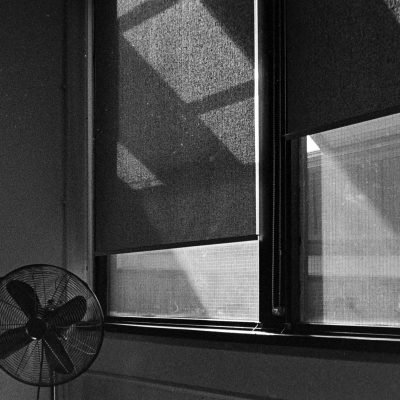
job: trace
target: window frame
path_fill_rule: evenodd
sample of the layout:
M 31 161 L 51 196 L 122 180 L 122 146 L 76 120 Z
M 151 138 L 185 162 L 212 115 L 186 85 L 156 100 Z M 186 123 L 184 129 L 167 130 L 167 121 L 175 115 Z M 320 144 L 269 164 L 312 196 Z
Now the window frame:
M 294 222 L 299 220 L 299 164 L 300 150 L 295 138 L 368 120 L 400 111 L 400 107 L 321 126 L 311 132 L 299 131 L 284 135 L 286 128 L 285 6 L 284 1 L 272 0 L 265 2 L 258 0 L 259 62 L 259 80 L 260 106 L 259 131 L 270 134 L 260 134 L 260 164 L 259 168 L 260 192 L 260 220 L 259 307 L 260 323 L 256 324 L 241 322 L 216 321 L 193 319 L 179 319 L 111 317 L 107 315 L 107 255 L 93 254 L 94 263 L 93 270 L 95 291 L 103 307 L 105 318 L 105 330 L 111 332 L 161 336 L 185 337 L 228 342 L 301 347 L 312 347 L 343 350 L 391 352 L 400 348 L 400 328 L 390 328 L 362 326 L 307 324 L 300 321 L 300 283 L 300 234 L 298 224 Z M 279 298 L 274 295 L 277 284 L 273 277 L 279 277 Z M 157 249 L 174 247 L 157 245 Z M 224 243 L 223 239 L 209 242 Z M 183 243 L 179 247 L 195 243 Z M 276 307 L 276 300 L 282 303 Z M 271 184 L 274 188 L 271 197 Z
M 236 322 L 215 320 L 215 321 L 195 319 L 167 319 L 134 317 L 130 318 L 122 317 L 109 317 L 107 311 L 107 294 L 108 290 L 107 277 L 107 256 L 100 253 L 94 253 L 94 272 L 96 292 L 103 306 L 106 324 L 128 323 L 151 324 L 156 326 L 163 325 L 193 327 L 222 328 L 252 331 L 266 324 L 267 317 L 271 314 L 267 305 L 273 299 L 268 299 L 270 292 L 264 283 L 259 289 L 260 293 L 259 310 L 261 323 Z M 272 89 L 270 83 L 266 78 L 266 70 L 273 70 L 273 60 L 275 49 L 271 49 L 271 43 L 266 42 L 265 37 L 271 37 L 273 19 L 271 10 L 276 8 L 275 1 L 266 3 L 259 1 L 254 2 L 258 5 L 258 20 L 259 30 L 258 43 L 259 51 L 262 55 L 259 59 L 259 69 L 258 90 L 260 97 L 259 132 L 269 130 L 270 114 L 277 106 L 271 103 L 262 104 L 268 92 L 276 89 Z M 157 250 L 168 248 L 225 243 L 247 240 L 258 239 L 260 248 L 260 267 L 262 263 L 268 265 L 272 256 L 271 245 L 273 233 L 268 231 L 260 234 L 243 237 L 238 237 L 197 242 L 179 243 L 177 246 L 173 244 L 127 249 L 117 253 L 119 254 L 138 251 Z M 259 182 L 270 182 L 274 173 L 280 170 L 273 167 L 272 163 L 263 160 L 271 160 L 274 153 L 271 149 L 271 135 L 260 135 L 260 151 L 268 153 L 268 157 L 261 157 L 259 171 Z M 264 205 L 269 199 L 269 189 L 265 190 L 266 185 L 260 183 L 260 194 L 261 200 L 259 200 L 261 210 L 260 225 L 260 232 L 266 231 L 265 227 L 269 227 L 273 214 L 271 210 L 272 204 Z M 264 268 L 259 268 L 259 282 L 270 282 L 269 272 Z M 266 15 L 269 15 L 266 31 L 263 19 Z M 278 319 L 273 316 L 268 320 L 268 325 L 274 322 Z

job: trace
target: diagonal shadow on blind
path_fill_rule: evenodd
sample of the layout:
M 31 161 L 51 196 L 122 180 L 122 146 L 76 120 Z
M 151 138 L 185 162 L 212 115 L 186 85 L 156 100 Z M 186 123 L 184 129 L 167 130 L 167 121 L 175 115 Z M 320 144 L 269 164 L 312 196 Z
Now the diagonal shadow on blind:
M 96 238 L 103 241 L 102 247 L 109 248 L 120 246 L 127 248 L 251 235 L 255 233 L 255 193 L 253 81 L 244 81 L 230 87 L 219 82 L 224 76 L 218 77 L 216 85 L 208 95 L 200 97 L 197 92 L 192 96 L 194 101 L 184 101 L 182 97 L 191 97 L 185 92 L 190 82 L 184 83 L 183 88 L 175 85 L 169 71 L 160 73 L 155 67 L 160 65 L 157 59 L 151 64 L 138 50 L 142 44 L 138 42 L 135 49 L 132 43 L 132 35 L 127 37 L 114 26 L 111 33 L 103 29 L 104 39 L 97 54 L 104 54 L 106 60 L 110 60 L 107 68 L 97 71 L 98 86 L 96 125 L 101 132 L 96 139 L 98 176 L 108 176 L 97 194 L 97 202 L 102 209 L 97 211 L 109 216 L 106 226 L 113 233 L 107 236 L 107 230 L 100 229 Z M 117 164 L 128 166 L 129 161 L 118 159 L 118 146 L 122 146 L 136 164 L 146 169 L 148 186 L 139 187 L 137 183 L 119 194 L 115 185 L 118 180 Z M 101 237 L 105 230 L 108 244 Z M 165 48 L 159 50 L 167 53 L 173 50 Z M 135 21 L 136 15 L 131 12 L 130 17 Z M 176 74 L 180 79 L 178 70 L 171 73 Z
M 146 49 L 142 42 L 135 43 L 135 27 L 142 29 L 145 22 L 168 10 L 178 2 L 147 1 L 123 16 L 120 26 L 108 24 L 101 17 L 96 19 L 97 28 L 96 43 L 96 104 L 95 117 L 96 139 L 96 248 L 98 252 L 118 252 L 133 249 L 162 246 L 168 244 L 251 235 L 255 233 L 255 192 L 253 79 L 248 77 L 232 85 L 232 76 L 227 75 L 228 85 L 223 83 L 224 76 L 220 76 L 215 85 L 202 93 L 208 82 L 200 83 L 192 93 L 189 80 L 184 87 L 175 84 L 173 73 L 179 74 L 179 70 L 169 71 L 166 64 L 146 57 Z M 148 315 L 153 312 L 147 308 L 154 297 L 150 288 L 157 287 L 158 302 L 163 303 L 163 313 L 174 312 L 176 305 L 190 317 L 207 318 L 208 313 L 182 267 L 162 271 L 150 267 L 120 275 L 121 283 L 137 282 L 132 284 L 143 298 L 145 306 L 138 311 L 139 303 L 134 300 L 131 312 Z M 240 295 L 233 293 L 227 305 L 231 312 L 240 314 Z M 166 263 L 177 266 L 179 262 L 175 259 L 167 259 Z M 104 6 L 104 15 L 110 16 L 110 6 Z M 166 297 L 170 292 L 174 293 L 173 302 Z M 168 55 L 170 48 L 158 49 Z M 154 39 L 149 45 L 158 45 Z M 191 2 L 196 6 L 201 2 Z

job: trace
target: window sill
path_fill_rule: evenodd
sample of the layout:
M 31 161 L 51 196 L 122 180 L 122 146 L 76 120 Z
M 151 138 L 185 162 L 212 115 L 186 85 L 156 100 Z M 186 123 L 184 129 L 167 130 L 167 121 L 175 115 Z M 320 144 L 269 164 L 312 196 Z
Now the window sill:
M 238 350 L 243 349 L 252 351 L 261 348 L 258 346 L 275 346 L 293 348 L 318 349 L 334 350 L 342 352 L 389 353 L 400 353 L 400 332 L 388 334 L 380 334 L 372 331 L 368 333 L 342 332 L 315 332 L 307 332 L 291 333 L 271 332 L 259 329 L 223 327 L 173 325 L 146 323 L 122 322 L 105 322 L 105 331 L 114 333 L 135 334 L 135 335 L 178 339 L 183 341 L 189 339 L 219 343 L 224 343 L 223 347 Z

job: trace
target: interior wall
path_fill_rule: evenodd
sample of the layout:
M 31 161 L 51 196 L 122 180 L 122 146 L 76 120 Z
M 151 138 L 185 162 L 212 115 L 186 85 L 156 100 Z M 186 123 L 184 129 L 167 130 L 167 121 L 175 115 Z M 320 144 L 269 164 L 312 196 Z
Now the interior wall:
M 399 355 L 318 350 L 271 346 L 247 346 L 178 338 L 157 338 L 149 336 L 107 334 L 99 357 L 90 370 L 70 384 L 62 387 L 61 392 L 65 399 L 131 399 L 328 399 L 397 399 L 400 387 Z M 1 0 L 0 5 L 0 36 L 2 40 L 2 61 L 0 65 L 0 122 L 0 201 L 0 275 L 4 274 L 21 265 L 42 262 L 60 265 L 63 260 L 63 70 L 63 5 L 61 0 L 43 0 L 36 2 L 25 0 Z M 35 398 L 35 389 L 17 382 L 0 371 L 0 397 L 5 400 Z M 42 398 L 46 398 L 49 392 L 44 389 Z M 77 237 L 80 225 L 76 220 Z M 77 184 L 72 190 L 79 192 Z
M 1 0 L 0 5 L 0 36 L 2 45 L 0 67 L 0 256 L 0 272 L 1 276 L 20 266 L 34 263 L 63 264 L 63 94 L 63 0 L 42 0 L 38 2 L 27 0 Z M 4 373 L 0 371 L 0 398 L 6 400 L 35 398 L 36 389 L 18 382 Z M 49 390 L 42 390 L 42 398 L 48 398 Z
M 400 387 L 400 378 L 399 355 L 289 347 L 212 342 L 208 341 L 119 334 L 107 334 L 100 355 L 90 370 L 69 385 L 67 399 L 88 400 L 116 399 L 123 400 L 216 399 L 232 399 L 265 400 L 272 399 L 299 400 L 322 399 L 326 400 L 365 399 L 397 399 Z

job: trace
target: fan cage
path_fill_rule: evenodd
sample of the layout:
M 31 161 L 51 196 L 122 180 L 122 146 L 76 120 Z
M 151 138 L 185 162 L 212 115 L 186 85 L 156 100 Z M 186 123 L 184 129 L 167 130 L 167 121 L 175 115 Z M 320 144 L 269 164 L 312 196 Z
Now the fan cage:
M 82 296 L 86 301 L 87 306 L 85 314 L 80 321 L 68 327 L 57 329 L 58 338 L 73 364 L 73 371 L 69 373 L 58 373 L 52 370 L 45 355 L 43 339 L 34 340 L 19 350 L 5 358 L 0 360 L 0 367 L 7 373 L 21 382 L 35 386 L 53 386 L 69 382 L 87 370 L 95 360 L 99 352 L 103 341 L 104 333 L 103 323 L 104 317 L 100 304 L 94 293 L 84 281 L 74 274 L 62 268 L 46 264 L 34 264 L 21 267 L 11 272 L 0 280 L 0 335 L 11 329 L 26 326 L 28 318 L 21 309 L 7 290 L 7 283 L 14 281 L 21 281 L 31 286 L 36 293 L 42 308 L 51 307 L 56 309 L 77 296 Z

